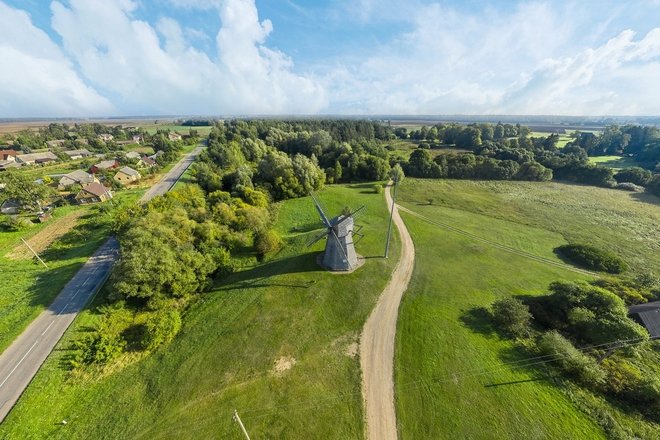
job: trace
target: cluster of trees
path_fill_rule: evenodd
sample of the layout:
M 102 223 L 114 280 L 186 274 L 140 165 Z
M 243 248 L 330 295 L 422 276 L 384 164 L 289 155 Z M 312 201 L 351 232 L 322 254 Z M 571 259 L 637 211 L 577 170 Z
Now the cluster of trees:
M 657 421 L 660 408 L 660 381 L 640 363 L 636 362 L 640 352 L 647 349 L 646 344 L 649 338 L 647 331 L 628 316 L 626 303 L 643 302 L 660 296 L 656 278 L 647 276 L 636 281 L 600 280 L 590 283 L 552 282 L 549 295 L 520 298 L 509 297 L 494 302 L 490 311 L 493 322 L 508 336 L 522 339 L 522 347 L 533 347 L 531 354 L 542 356 L 570 379 L 594 392 L 602 393 L 635 408 L 653 420 Z M 610 350 L 618 341 L 627 341 L 617 351 Z M 584 350 L 576 347 L 591 347 Z
M 121 255 L 110 280 L 111 292 L 108 299 L 112 304 L 102 309 L 102 318 L 96 330 L 77 342 L 72 366 L 104 365 L 122 354 L 129 347 L 133 350 L 151 350 L 172 340 L 182 326 L 182 313 L 194 298 L 209 287 L 213 280 L 232 271 L 236 263 L 231 253 L 252 249 L 261 256 L 279 249 L 281 242 L 276 232 L 271 229 L 273 215 L 270 208 L 268 195 L 258 190 L 247 191 L 245 197 L 235 197 L 221 190 L 207 192 L 197 185 L 188 185 L 153 200 L 145 206 L 125 205 L 112 211 L 113 227 L 120 241 Z

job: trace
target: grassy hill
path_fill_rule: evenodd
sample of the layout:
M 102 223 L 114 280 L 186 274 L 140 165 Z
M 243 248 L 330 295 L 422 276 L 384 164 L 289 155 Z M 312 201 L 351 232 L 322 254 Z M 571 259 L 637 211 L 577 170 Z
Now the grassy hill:
M 519 369 L 511 365 L 527 357 L 495 333 L 482 309 L 499 297 L 521 294 L 543 294 L 551 281 L 585 279 L 585 275 L 578 274 L 491 246 L 440 227 L 404 212 L 403 217 L 417 246 L 414 277 L 400 309 L 395 360 L 395 375 L 398 421 L 401 438 L 530 439 L 560 438 L 564 439 L 605 438 L 606 434 L 595 420 L 597 414 L 616 414 L 616 422 L 641 438 L 650 438 L 657 427 L 644 422 L 633 414 L 625 414 L 593 396 L 559 388 L 543 369 Z M 618 191 L 554 183 L 443 181 L 407 179 L 399 190 L 399 203 L 433 221 L 451 225 L 462 230 L 531 254 L 558 261 L 551 249 L 572 238 L 601 245 L 620 253 L 640 267 L 658 267 L 660 238 L 656 232 L 660 224 L 660 209 L 657 199 Z
M 319 269 L 314 260 L 324 241 L 310 249 L 305 245 L 320 222 L 309 198 L 281 202 L 277 228 L 287 239 L 287 247 L 268 262 L 248 266 L 219 283 L 187 311 L 182 331 L 172 344 L 143 359 L 123 358 L 124 368 L 73 376 L 63 366 L 70 340 L 94 324 L 97 317 L 91 309 L 81 314 L 0 429 L 0 438 L 236 438 L 241 435 L 231 417 L 236 408 L 253 438 L 360 438 L 363 434 L 359 363 L 355 351 L 358 334 L 396 262 L 399 249 L 396 241 L 389 261 L 382 258 L 388 214 L 382 195 L 373 194 L 372 185 L 332 186 L 318 195 L 332 214 L 345 206 L 367 205 L 367 213 L 357 222 L 364 225 L 365 238 L 357 244 L 358 252 L 368 258 L 365 266 L 350 275 L 330 274 Z M 69 423 L 65 426 L 57 424 L 64 419 Z

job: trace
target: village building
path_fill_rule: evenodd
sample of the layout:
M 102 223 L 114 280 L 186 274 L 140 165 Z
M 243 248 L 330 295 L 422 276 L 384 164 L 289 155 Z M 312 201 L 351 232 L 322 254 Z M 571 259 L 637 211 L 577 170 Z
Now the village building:
M 16 156 L 16 161 L 21 164 L 30 165 L 39 164 L 56 161 L 59 159 L 53 152 L 48 151 L 48 152 L 33 153 L 25 154 L 20 154 Z
M 159 157 L 163 155 L 165 153 L 161 150 L 159 150 L 152 155 L 148 156 L 150 158 L 154 160 L 154 161 Z
M 84 158 L 92 155 L 92 153 L 86 149 L 78 149 L 76 150 L 72 150 L 64 151 L 63 153 L 67 155 L 71 160 L 75 160 Z
M 634 305 L 630 307 L 628 311 L 630 316 L 646 328 L 650 335 L 651 339 L 660 338 L 660 301 L 656 301 L 643 304 Z
M 92 183 L 84 184 L 81 190 L 74 198 L 81 204 L 86 204 L 104 202 L 109 200 L 113 198 L 112 192 L 107 188 L 103 185 L 97 182 Z
M 136 170 L 132 168 L 128 167 L 123 167 L 115 174 L 114 179 L 118 182 L 123 184 L 127 184 L 139 181 L 141 177 L 140 173 Z
M 169 132 L 168 135 L 168 139 L 171 141 L 178 141 L 182 140 L 182 136 L 178 133 L 174 132 Z
M 110 134 L 104 133 L 105 134 L 101 134 L 97 137 L 105 142 L 106 142 L 110 141 L 114 139 L 114 136 Z
M 46 141 L 46 145 L 50 148 L 55 148 L 63 146 L 65 144 L 66 140 L 62 139 L 57 139 L 59 140 L 54 140 Z
M 132 138 L 133 142 L 139 144 L 141 144 L 144 140 L 142 135 L 134 135 Z
M 0 171 L 5 171 L 12 168 L 20 168 L 21 164 L 18 163 L 14 160 L 3 160 L 5 161 L 0 161 Z
M 149 168 L 153 167 L 157 165 L 156 161 L 150 157 L 145 156 L 141 158 L 140 158 L 138 162 L 137 161 L 137 166 L 141 168 Z
M 119 167 L 119 163 L 115 160 L 114 159 L 110 160 L 105 160 L 100 162 L 96 164 L 91 167 L 90 172 L 93 174 L 95 174 L 102 171 L 107 171 L 115 169 Z
M 62 190 L 72 185 L 77 184 L 81 184 L 81 185 L 89 183 L 98 182 L 98 179 L 92 174 L 90 174 L 82 170 L 76 170 L 61 177 L 58 184 L 58 189 Z
M 5 200 L 0 207 L 0 213 L 8 215 L 13 215 L 18 213 L 20 209 L 20 205 L 17 201 L 13 200 Z
M 19 153 L 16 151 L 12 149 L 7 149 L 5 150 L 0 150 L 0 160 L 5 161 L 15 161 L 16 157 Z

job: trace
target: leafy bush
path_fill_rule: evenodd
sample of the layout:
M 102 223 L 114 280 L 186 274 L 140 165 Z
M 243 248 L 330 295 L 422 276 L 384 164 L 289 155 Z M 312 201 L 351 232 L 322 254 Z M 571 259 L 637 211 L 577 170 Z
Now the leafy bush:
M 619 183 L 614 187 L 617 189 L 634 192 L 642 192 L 646 189 L 643 186 L 637 185 L 631 182 L 621 182 L 623 183 Z
M 179 312 L 175 309 L 164 310 L 151 314 L 145 323 L 145 330 L 143 334 L 142 345 L 145 350 L 153 350 L 159 346 L 170 343 L 179 332 L 182 325 L 182 321 Z
M 277 232 L 271 229 L 257 234 L 255 238 L 255 247 L 260 256 L 262 257 L 270 253 L 276 252 L 282 248 L 283 242 L 281 238 Z
M 648 182 L 652 176 L 652 173 L 649 171 L 639 167 L 631 167 L 622 169 L 614 176 L 615 180 L 619 183 L 628 182 L 641 186 L 645 186 Z
M 583 244 L 568 244 L 557 247 L 556 250 L 576 264 L 589 269 L 614 273 L 620 273 L 628 269 L 627 264 L 620 258 L 611 252 L 605 251 L 589 245 Z
M 556 331 L 550 331 L 543 334 L 538 341 L 537 347 L 541 355 L 547 356 L 566 373 L 587 387 L 593 387 L 604 383 L 606 376 L 604 371 L 602 370 L 594 359 L 586 355 L 574 347 L 572 343 Z
M 528 306 L 518 299 L 511 297 L 507 297 L 494 302 L 491 309 L 491 315 L 494 322 L 508 333 L 515 337 L 528 335 L 530 322 L 532 317 Z
M 377 183 L 373 185 L 373 189 L 375 194 L 382 194 L 383 192 L 383 187 L 381 184 Z

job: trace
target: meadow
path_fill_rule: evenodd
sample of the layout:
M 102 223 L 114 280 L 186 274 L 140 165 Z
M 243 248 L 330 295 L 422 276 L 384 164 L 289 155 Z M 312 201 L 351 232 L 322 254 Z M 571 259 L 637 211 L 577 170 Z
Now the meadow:
M 539 439 L 595 439 L 609 437 L 597 420 L 610 420 L 619 430 L 640 438 L 652 438 L 658 429 L 634 414 L 629 414 L 586 392 L 564 385 L 549 375 L 542 364 L 529 368 L 516 368 L 516 363 L 530 356 L 499 335 L 491 325 L 484 308 L 502 296 L 545 293 L 550 282 L 558 280 L 587 280 L 592 278 L 491 246 L 403 212 L 403 216 L 416 245 L 415 273 L 400 308 L 395 359 L 396 405 L 400 438 Z M 455 181 L 406 179 L 399 190 L 399 204 L 433 221 L 443 223 L 524 252 L 559 262 L 552 249 L 568 240 L 588 240 L 622 253 L 639 267 L 659 267 L 660 200 L 651 197 L 640 199 L 625 192 L 557 183 Z
M 589 162 L 595 164 L 615 169 L 616 170 L 629 167 L 637 167 L 640 165 L 636 161 L 629 157 L 618 156 L 614 155 L 608 156 L 595 156 L 589 157 Z
M 374 193 L 372 184 L 328 187 L 318 195 L 330 213 L 335 214 L 346 205 L 355 208 L 363 204 L 368 208 L 358 223 L 364 225 L 365 237 L 356 244 L 357 251 L 367 259 L 365 265 L 352 274 L 332 274 L 319 269 L 315 257 L 325 244 L 323 240 L 309 249 L 305 244 L 320 231 L 318 216 L 309 198 L 291 200 L 278 204 L 279 213 L 276 228 L 286 240 L 286 248 L 262 263 L 256 263 L 253 256 L 244 255 L 241 270 L 222 278 L 185 313 L 183 330 L 170 345 L 140 360 L 126 355 L 119 365 L 104 371 L 74 374 L 64 366 L 71 340 L 78 337 L 98 320 L 96 307 L 103 302 L 103 294 L 99 295 L 95 304 L 79 316 L 0 429 L 0 437 L 17 438 L 239 438 L 240 432 L 230 416 L 237 408 L 252 438 L 313 438 L 336 439 L 361 438 L 363 434 L 363 416 L 357 343 L 359 333 L 398 258 L 399 244 L 395 239 L 389 259 L 382 258 L 388 214 L 383 195 Z M 57 423 L 67 419 L 66 427 Z

